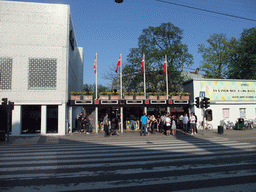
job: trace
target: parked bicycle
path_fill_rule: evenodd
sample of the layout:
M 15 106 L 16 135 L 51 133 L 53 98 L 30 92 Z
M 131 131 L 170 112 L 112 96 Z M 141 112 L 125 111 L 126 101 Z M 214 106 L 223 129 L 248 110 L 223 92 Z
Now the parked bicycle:
M 211 124 L 206 121 L 205 120 L 204 126 L 205 130 L 212 130 L 213 128 L 212 124 Z M 203 129 L 203 121 L 200 121 L 199 124 L 198 129 Z
M 256 121 L 251 119 L 247 119 L 249 120 L 245 120 L 244 123 L 243 130 L 247 129 L 251 129 L 256 128 Z
M 234 123 L 228 120 L 222 120 L 221 123 L 221 127 L 222 125 L 224 129 L 229 130 L 234 129 L 235 126 Z

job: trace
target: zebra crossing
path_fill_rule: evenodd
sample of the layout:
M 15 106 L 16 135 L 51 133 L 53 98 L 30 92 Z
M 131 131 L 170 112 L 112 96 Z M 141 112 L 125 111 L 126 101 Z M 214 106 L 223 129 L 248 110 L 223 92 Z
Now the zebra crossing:
M 146 140 L 134 141 L 118 141 L 77 143 L 69 144 L 41 144 L 26 146 L 5 146 L 0 149 L 1 156 L 0 157 L 0 191 L 98 191 L 166 191 L 197 190 L 212 187 L 226 187 L 232 185 L 245 184 L 256 185 L 256 145 L 244 142 L 240 142 L 222 138 L 213 138 L 205 140 L 203 139 L 194 138 L 183 140 L 160 140 L 150 141 Z

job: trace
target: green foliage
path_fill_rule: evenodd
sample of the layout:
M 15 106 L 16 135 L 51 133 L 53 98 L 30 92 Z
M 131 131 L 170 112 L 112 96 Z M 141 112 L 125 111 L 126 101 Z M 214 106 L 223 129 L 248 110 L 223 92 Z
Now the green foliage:
M 88 91 L 84 92 L 82 92 L 82 95 L 94 95 L 94 92 Z
M 70 92 L 71 95 L 81 95 L 81 92 Z
M 84 84 L 83 87 L 84 92 L 95 92 L 95 84 Z
M 95 94 L 96 90 L 96 85 L 94 84 L 84 84 L 83 87 L 84 92 L 94 92 Z M 109 92 L 111 91 L 110 87 L 105 86 L 101 84 L 99 84 L 97 85 L 98 93 L 101 92 Z
M 164 92 L 148 92 L 148 95 L 159 96 L 166 96 L 166 93 Z
M 191 94 L 188 92 L 172 92 L 168 94 L 171 96 L 188 96 Z
M 236 50 L 233 55 L 233 59 L 229 66 L 230 70 L 228 77 L 232 79 L 256 79 L 256 28 L 251 28 L 249 29 L 244 29 L 243 34 L 242 32 L 241 37 L 238 48 Z
M 128 91 L 134 91 L 135 89 L 139 91 L 144 91 L 143 86 L 143 73 L 140 73 L 141 69 L 142 55 L 145 54 L 146 87 L 157 92 L 158 91 L 166 91 L 166 85 L 165 76 L 163 71 L 163 67 L 165 55 L 167 55 L 168 70 L 169 80 L 169 91 L 177 91 L 180 89 L 183 80 L 180 74 L 179 67 L 186 65 L 191 65 L 193 59 L 192 55 L 188 53 L 188 49 L 187 45 L 181 43 L 183 31 L 171 23 L 163 23 L 158 27 L 153 27 L 151 26 L 143 31 L 139 38 L 138 48 L 134 48 L 130 49 L 130 53 L 127 57 L 128 62 L 123 69 L 124 78 L 124 82 L 128 82 Z
M 203 54 L 202 55 L 203 59 L 202 63 L 201 68 L 206 71 L 206 77 L 211 78 L 226 78 L 227 76 L 228 70 L 228 66 L 232 58 L 232 54 L 233 54 L 237 46 L 237 42 L 235 38 L 233 37 L 229 40 L 227 39 L 226 34 L 220 33 L 222 34 L 218 34 L 214 33 L 213 35 L 210 35 L 210 37 L 207 41 L 209 44 L 207 48 L 204 44 L 199 44 L 198 47 L 198 52 Z
M 118 92 L 100 92 L 99 95 L 120 95 L 120 93 Z
M 83 87 L 84 92 L 81 94 L 88 95 L 93 95 L 94 99 L 96 96 L 96 85 L 94 84 L 84 84 Z M 97 89 L 98 87 L 98 93 L 105 92 L 109 92 L 111 91 L 110 87 L 105 86 L 101 84 L 98 84 Z

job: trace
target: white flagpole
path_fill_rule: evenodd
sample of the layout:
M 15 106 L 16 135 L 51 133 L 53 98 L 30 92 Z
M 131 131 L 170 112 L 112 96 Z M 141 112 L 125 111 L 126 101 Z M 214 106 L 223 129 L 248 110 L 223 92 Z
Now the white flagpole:
M 144 96 L 146 100 L 146 83 L 145 70 L 145 54 L 143 53 L 144 64 L 143 69 L 144 67 L 143 71 L 144 69 Z M 148 114 L 147 113 L 147 107 L 144 107 L 144 113 Z
M 120 53 L 120 60 L 121 58 L 120 63 L 120 99 L 123 99 L 122 90 L 122 53 Z M 120 108 L 121 114 L 121 133 L 123 133 L 123 107 Z
M 122 97 L 122 53 L 120 53 L 120 59 L 121 57 L 120 66 L 120 97 L 122 100 L 123 95 Z
M 146 99 L 146 84 L 145 71 L 145 54 L 143 53 L 144 64 L 143 69 L 144 67 L 143 71 L 144 69 L 144 95 Z
M 97 134 L 98 132 L 98 107 L 95 107 L 95 128 Z M 97 101 L 98 97 L 97 82 L 97 71 L 98 73 L 97 64 L 97 51 L 96 54 L 96 62 L 95 60 L 96 64 L 96 98 L 95 98 Z
M 96 64 L 96 101 L 98 99 L 98 95 L 97 84 L 97 71 L 98 73 L 97 66 L 97 51 L 96 53 L 96 62 L 95 60 Z
M 167 99 L 168 101 L 168 68 L 167 55 L 165 55 L 166 67 L 166 87 Z

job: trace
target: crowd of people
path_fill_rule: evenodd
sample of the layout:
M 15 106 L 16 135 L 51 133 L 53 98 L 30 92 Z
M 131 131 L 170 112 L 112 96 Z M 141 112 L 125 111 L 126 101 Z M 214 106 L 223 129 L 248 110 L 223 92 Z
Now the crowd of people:
M 78 116 L 77 114 L 76 123 L 75 121 L 76 125 L 75 126 L 78 132 L 81 133 L 83 129 L 86 134 L 90 134 L 91 125 L 90 124 L 90 119 L 88 115 L 87 114 L 84 118 L 82 113 L 81 112 Z
M 176 129 L 179 128 L 183 130 L 184 132 L 192 134 L 196 134 L 197 132 L 196 124 L 197 122 L 197 118 L 195 114 L 193 113 L 192 112 L 189 118 L 187 113 L 178 117 L 175 115 L 168 114 L 158 115 L 157 118 L 153 115 L 149 115 L 147 116 L 144 112 L 144 114 L 141 118 L 141 129 L 140 136 L 144 135 L 144 136 L 148 135 L 153 134 L 157 131 L 167 135 L 167 136 L 172 134 L 175 135 L 176 133 Z
M 189 118 L 187 113 L 186 113 L 177 117 L 176 115 L 172 115 L 168 113 L 167 114 L 159 115 L 156 118 L 155 115 L 146 115 L 146 113 L 144 113 L 140 120 L 141 122 L 141 127 L 140 125 L 141 131 L 140 133 L 141 137 L 142 135 L 146 136 L 147 135 L 154 134 L 158 132 L 162 133 L 168 136 L 172 134 L 172 135 L 176 135 L 176 129 L 178 128 L 183 130 L 184 132 L 192 134 L 196 134 L 197 133 L 197 129 L 196 125 L 197 121 L 197 116 L 193 113 L 190 114 Z M 91 128 L 90 119 L 88 115 L 87 114 L 84 118 L 82 112 L 81 114 L 77 116 L 76 122 L 76 126 L 77 130 L 80 133 L 83 129 L 86 134 L 90 134 Z M 119 135 L 119 133 L 113 129 L 110 129 L 108 116 L 107 112 L 103 120 L 103 124 L 104 128 L 105 136 L 106 137 L 110 135 Z

